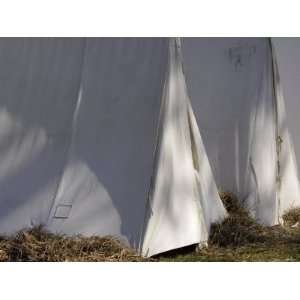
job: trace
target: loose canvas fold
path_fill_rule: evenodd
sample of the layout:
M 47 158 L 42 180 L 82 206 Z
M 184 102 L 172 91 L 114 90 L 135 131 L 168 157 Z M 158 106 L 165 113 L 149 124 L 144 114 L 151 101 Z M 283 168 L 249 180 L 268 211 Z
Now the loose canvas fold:
M 147 210 L 145 232 L 142 247 L 142 255 L 147 256 L 152 256 L 159 253 L 193 244 L 205 243 L 208 238 L 211 223 L 222 220 L 226 214 L 218 193 L 210 168 L 195 119 L 191 108 L 182 67 L 180 39 L 171 38 L 169 44 L 169 66 L 164 88 L 163 101 L 158 144 L 156 156 L 156 165 L 153 183 Z

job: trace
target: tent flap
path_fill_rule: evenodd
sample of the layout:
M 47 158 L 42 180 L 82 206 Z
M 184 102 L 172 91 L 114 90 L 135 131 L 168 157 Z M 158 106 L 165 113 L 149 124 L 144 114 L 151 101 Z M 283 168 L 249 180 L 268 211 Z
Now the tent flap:
M 203 146 L 190 104 L 181 62 L 181 47 L 180 40 L 171 38 L 169 46 L 169 67 L 164 88 L 163 103 L 163 114 L 161 120 L 161 128 L 157 156 L 155 179 L 152 187 L 142 250 L 143 255 L 148 256 L 193 244 L 203 243 L 207 241 L 211 222 L 222 219 L 225 215 L 225 210 L 220 200 Z

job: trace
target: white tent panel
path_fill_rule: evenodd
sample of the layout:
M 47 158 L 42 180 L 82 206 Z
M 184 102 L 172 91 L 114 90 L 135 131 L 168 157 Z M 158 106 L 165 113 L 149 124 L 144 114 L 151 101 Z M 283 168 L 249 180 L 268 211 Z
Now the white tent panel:
M 49 222 L 49 228 L 53 231 L 71 234 L 100 235 L 115 235 L 124 238 L 137 248 L 142 228 L 154 162 L 154 153 L 158 120 L 163 83 L 167 59 L 167 40 L 154 38 L 104 38 L 102 39 L 87 39 L 81 88 L 81 94 L 78 100 L 78 115 L 75 120 L 73 136 L 68 159 Z M 61 216 L 60 211 L 65 215 Z
M 142 251 L 143 255 L 150 256 L 172 249 L 178 248 L 193 244 L 207 242 L 211 223 L 222 220 L 226 214 L 217 190 L 194 116 L 190 105 L 190 101 L 187 93 L 185 80 L 182 69 L 182 58 L 180 40 L 172 38 L 169 45 L 169 67 L 164 88 L 163 103 L 160 126 L 160 137 L 157 152 L 156 170 L 148 209 L 147 222 Z
M 293 139 L 296 157 L 300 157 L 299 119 L 300 97 L 300 38 L 271 38 L 276 52 L 276 56 L 279 69 L 279 74 L 282 87 L 285 101 L 286 112 L 287 118 L 287 124 L 291 135 Z M 297 163 L 300 164 L 300 159 Z
M 270 225 L 278 223 L 279 219 L 279 213 L 276 178 L 277 174 L 276 129 L 275 96 L 274 98 L 272 56 L 268 39 L 260 38 L 185 38 L 183 44 L 184 67 L 186 72 L 187 84 L 196 117 L 209 158 L 218 187 L 222 190 L 233 192 L 244 202 L 256 219 L 263 223 Z
M 281 214 L 289 209 L 300 206 L 300 193 L 299 178 L 300 156 L 300 142 L 299 133 L 300 123 L 298 113 L 300 109 L 300 38 L 272 38 L 275 78 L 275 82 L 277 95 L 277 99 L 279 142 L 280 142 L 279 149 L 280 185 L 280 200 Z
M 0 45 L 0 232 L 8 234 L 26 227 L 46 222 L 49 214 L 66 157 L 66 151 L 70 136 L 72 115 L 76 102 L 80 78 L 81 58 L 83 54 L 83 44 L 81 39 L 23 38 L 0 38 Z
M 187 92 L 184 75 L 182 71 L 180 42 L 161 38 L 81 38 L 77 39 L 57 38 L 0 39 L 0 233 L 12 233 L 19 229 L 45 223 L 47 229 L 55 233 L 93 235 L 113 235 L 122 238 L 136 248 L 140 245 L 144 255 L 148 256 L 179 247 L 207 241 L 211 223 L 222 220 L 226 214 L 218 193 Z M 143 236 L 144 244 L 139 244 Z

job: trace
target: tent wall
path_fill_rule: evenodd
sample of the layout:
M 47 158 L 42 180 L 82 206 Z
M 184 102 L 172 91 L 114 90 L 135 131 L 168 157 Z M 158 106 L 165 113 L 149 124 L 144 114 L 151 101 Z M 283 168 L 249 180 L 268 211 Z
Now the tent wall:
M 279 69 L 279 74 L 285 102 L 287 126 L 294 142 L 294 146 L 296 157 L 300 158 L 300 148 L 299 127 L 300 87 L 299 83 L 300 81 L 300 38 L 272 38 L 273 45 L 276 52 L 276 56 Z M 300 166 L 300 159 L 298 162 L 298 169 Z
M 300 106 L 300 39 L 273 38 L 271 43 L 267 38 L 184 38 L 182 46 L 180 39 L 145 38 L 0 38 L 0 233 L 9 234 L 26 227 L 45 224 L 49 230 L 59 233 L 93 235 L 115 235 L 123 238 L 136 248 L 143 236 L 142 253 L 148 256 L 179 247 L 207 241 L 211 223 L 221 220 L 226 214 L 219 197 L 214 177 L 220 189 L 235 193 L 248 208 L 256 219 L 267 225 L 277 224 L 285 210 L 300 205 L 299 169 L 300 163 L 299 112 Z
M 145 206 L 152 174 L 157 127 L 165 69 L 167 64 L 167 40 L 152 38 L 75 39 L 45 38 L 0 39 L 0 177 L 0 232 L 6 234 L 34 225 L 45 224 L 48 229 L 54 232 L 70 234 L 101 235 L 114 235 L 125 238 L 133 247 L 138 244 L 145 213 Z
M 157 127 L 165 69 L 167 65 L 167 40 L 155 38 L 105 38 L 101 39 L 88 39 L 86 45 L 80 95 L 78 101 L 78 108 L 79 112 L 73 128 L 73 137 L 68 156 L 68 160 L 51 214 L 48 226 L 52 231 L 71 234 L 100 235 L 113 235 L 125 238 L 133 246 L 138 246 L 145 214 L 145 209 L 153 169 Z M 61 218 L 60 212 L 67 214 Z
M 48 38 L 25 38 L 21 39 L 0 39 L 0 229 L 0 233 L 9 234 L 24 228 L 42 224 L 49 230 L 55 233 L 93 235 L 112 235 L 122 238 L 136 248 L 143 238 L 144 244 L 140 244 L 143 254 L 148 256 L 179 247 L 207 241 L 211 223 L 222 219 L 226 215 L 218 193 L 186 90 L 185 80 L 182 71 L 180 41 L 158 38 Z
M 277 159 L 276 154 L 274 95 L 272 81 L 272 57 L 269 44 L 267 39 L 259 38 L 186 38 L 183 43 L 184 63 L 188 87 L 196 117 L 218 186 L 222 190 L 233 192 L 243 201 L 258 220 L 266 224 L 275 224 L 278 220 L 278 204 L 276 190 Z
M 205 151 L 202 142 L 199 130 L 196 123 L 187 92 L 185 79 L 182 68 L 182 57 L 180 40 L 171 38 L 169 45 L 169 65 L 164 88 L 163 105 L 160 123 L 160 131 L 159 142 L 156 155 L 156 166 L 146 219 L 146 225 L 142 250 L 143 255 L 150 256 L 172 249 L 178 248 L 193 244 L 199 244 L 207 242 L 211 223 L 220 221 L 225 217 L 226 213 L 219 196 Z
M 299 85 L 300 81 L 300 38 L 271 38 L 272 44 L 274 67 L 274 82 L 277 99 L 278 122 L 279 164 L 280 202 L 281 214 L 289 209 L 300 206 L 299 165 L 300 167 L 300 142 L 299 133 L 300 124 L 298 114 L 300 107 L 300 89 Z
M 46 222 L 56 191 L 66 156 L 71 129 L 72 113 L 76 104 L 84 45 L 82 39 L 24 38 L 0 38 L 0 45 L 0 232 L 8 234 L 26 227 Z

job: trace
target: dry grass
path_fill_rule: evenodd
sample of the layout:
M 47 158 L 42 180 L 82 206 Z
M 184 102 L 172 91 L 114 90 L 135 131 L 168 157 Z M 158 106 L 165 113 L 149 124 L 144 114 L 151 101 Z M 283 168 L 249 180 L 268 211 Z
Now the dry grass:
M 296 208 L 296 209 L 291 210 L 286 213 L 283 218 L 284 224 L 284 225 L 289 227 L 293 226 L 298 223 L 300 223 L 300 208 Z
M 56 235 L 46 232 L 41 226 L 33 229 L 19 232 L 16 236 L 10 238 L 6 237 L 0 239 L 0 261 L 46 261 L 50 262 L 65 261 L 144 261 L 144 259 L 139 256 L 131 249 L 127 247 L 118 240 L 111 237 L 91 237 L 87 238 L 78 236 L 72 238 L 61 235 Z
M 222 193 L 221 198 L 230 216 L 220 224 L 216 224 L 212 226 L 208 247 L 198 250 L 193 246 L 168 252 L 152 259 L 143 259 L 132 250 L 115 238 L 109 237 L 94 237 L 86 238 L 78 236 L 72 238 L 61 235 L 55 235 L 47 232 L 40 227 L 23 231 L 12 237 L 0 237 L 0 261 L 300 261 L 300 227 L 292 225 L 300 221 L 300 209 L 291 210 L 284 215 L 284 227 L 280 226 L 267 227 L 257 224 L 240 205 L 237 199 L 229 193 Z

